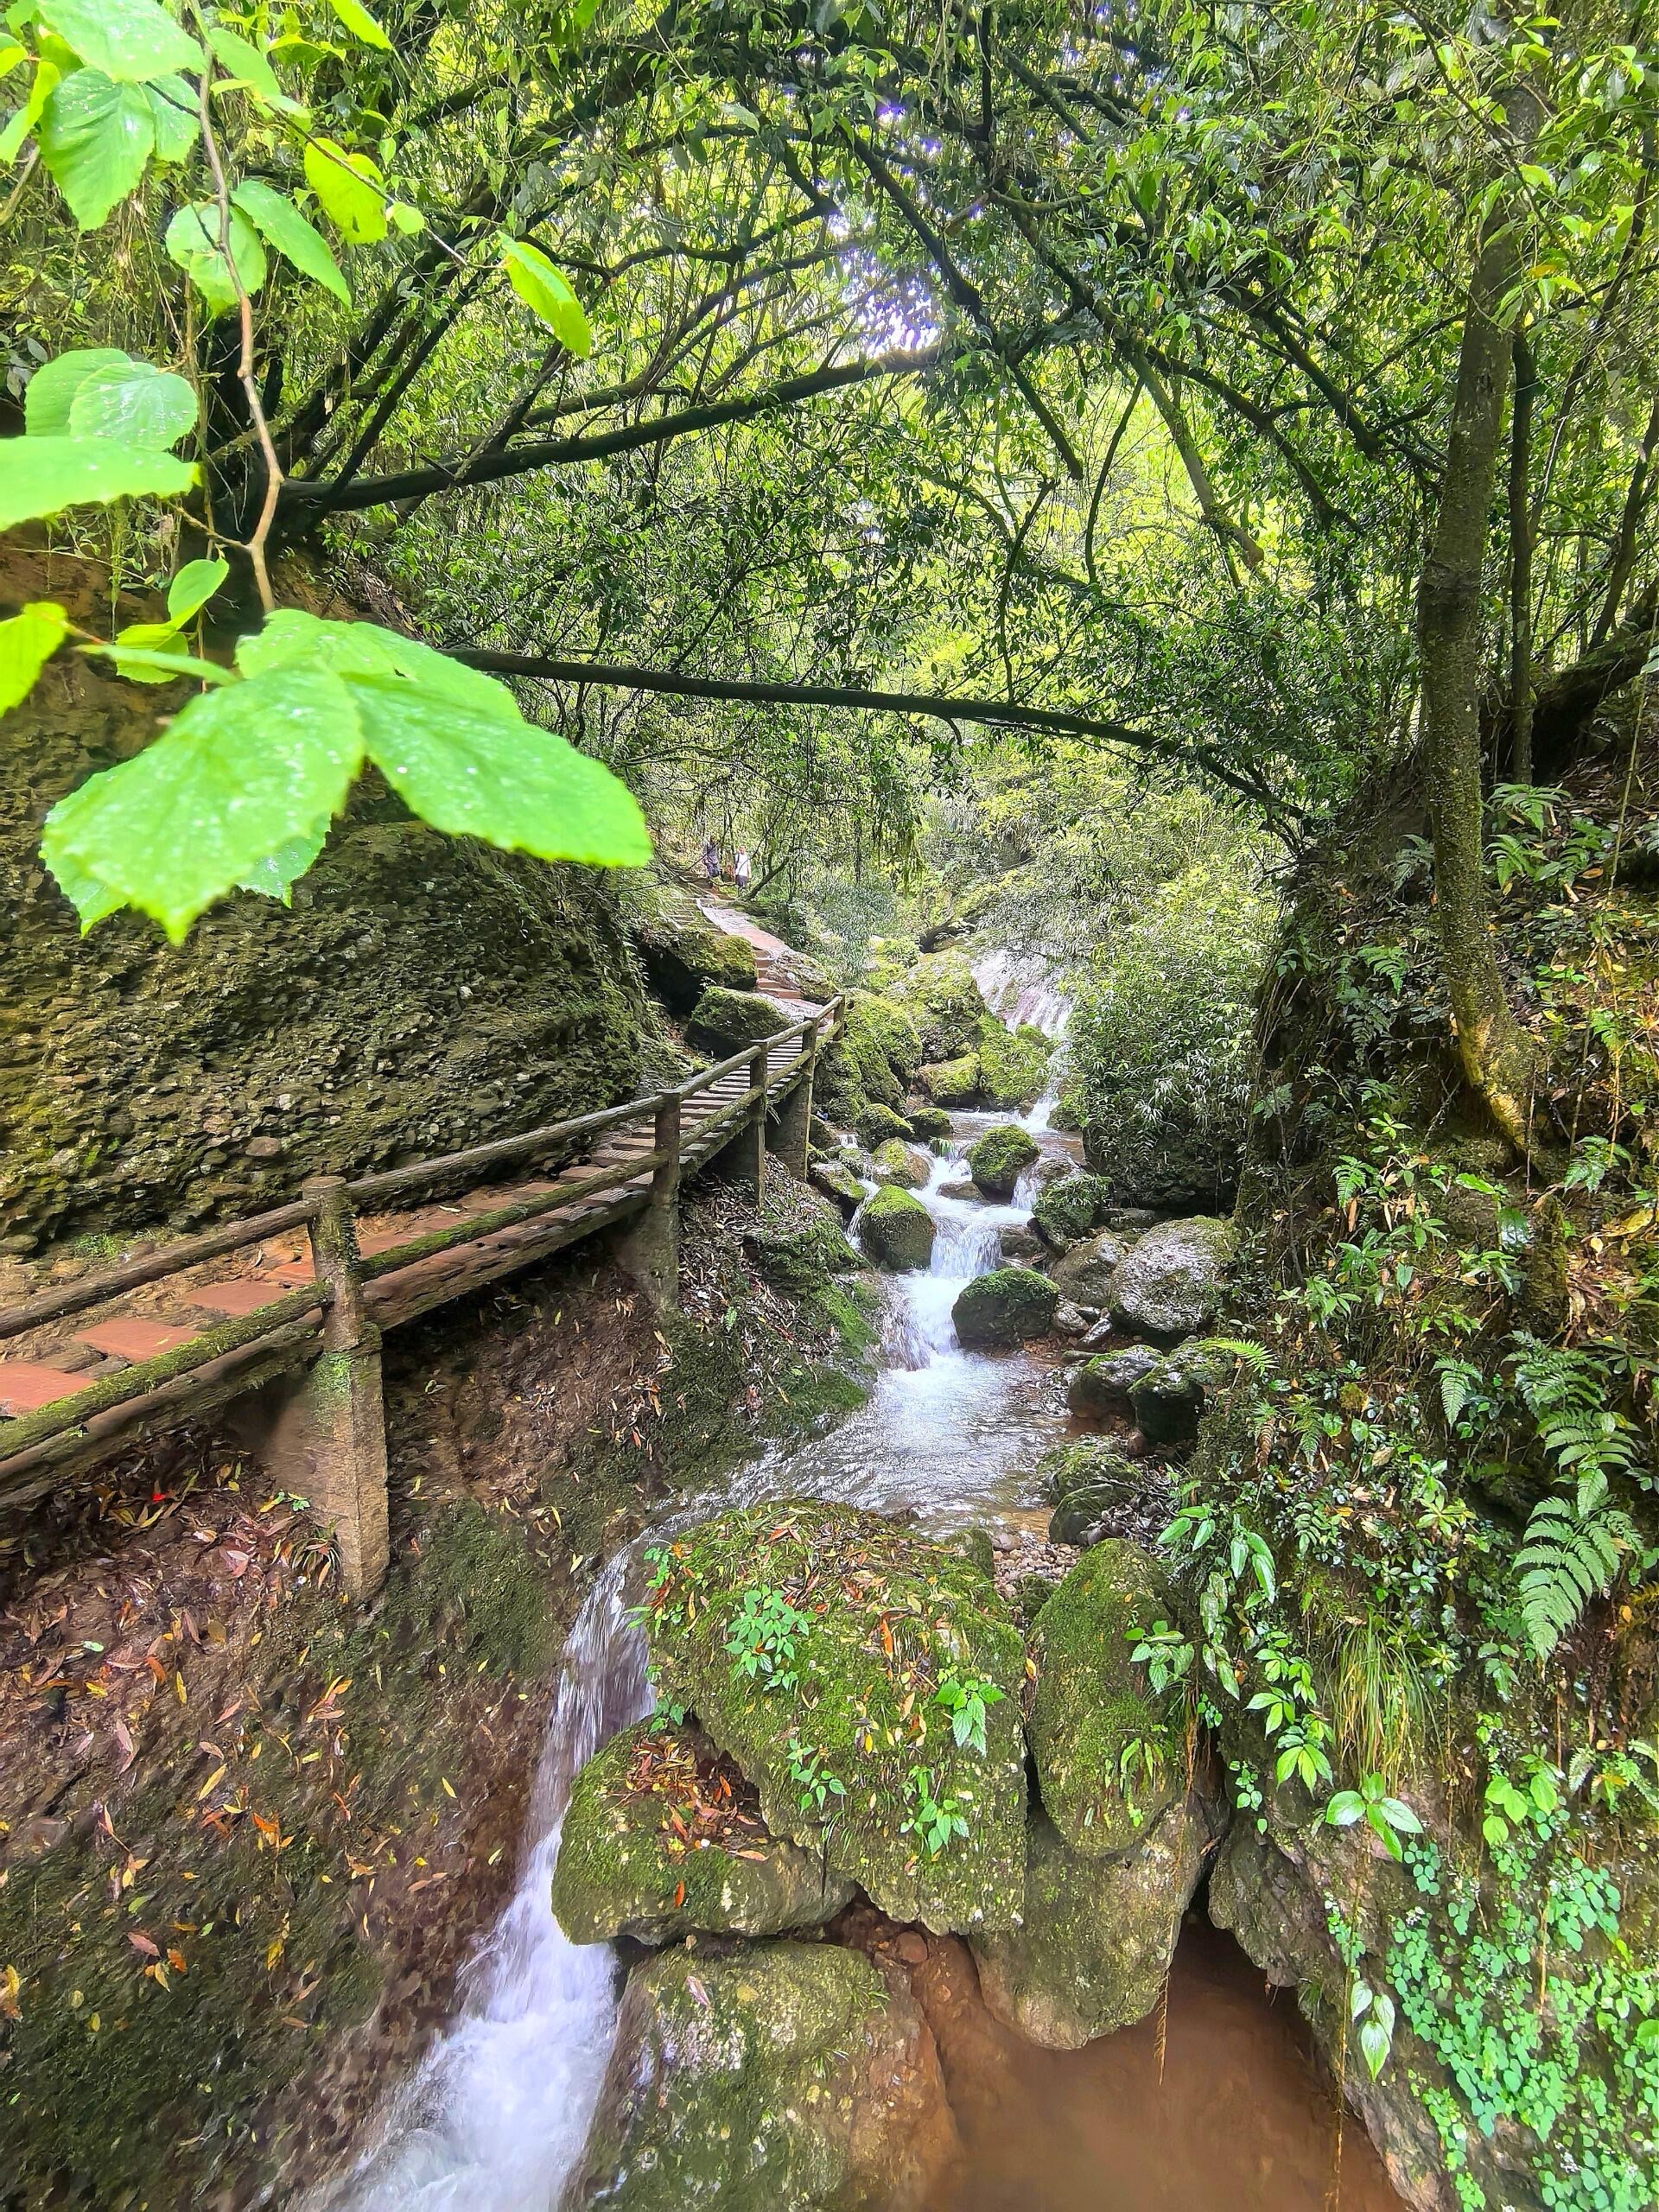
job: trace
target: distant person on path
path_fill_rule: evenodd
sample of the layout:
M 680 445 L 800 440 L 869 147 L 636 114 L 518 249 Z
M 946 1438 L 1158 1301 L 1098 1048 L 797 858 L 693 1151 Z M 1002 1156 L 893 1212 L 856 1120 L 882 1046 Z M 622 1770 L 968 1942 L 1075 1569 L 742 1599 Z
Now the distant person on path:
M 718 846 L 711 836 L 705 840 L 702 857 L 707 881 L 711 889 L 718 883 L 721 873 L 721 858 Z
M 747 893 L 751 881 L 751 861 L 750 855 L 747 849 L 740 849 L 736 856 L 734 875 L 735 887 L 740 893 Z

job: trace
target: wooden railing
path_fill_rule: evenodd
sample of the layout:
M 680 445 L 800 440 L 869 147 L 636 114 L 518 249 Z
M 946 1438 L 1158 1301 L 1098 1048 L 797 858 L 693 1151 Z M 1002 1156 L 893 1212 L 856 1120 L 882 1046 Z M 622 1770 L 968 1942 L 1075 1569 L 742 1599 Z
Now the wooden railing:
M 122 1440 L 141 1408 L 161 1411 L 165 1419 L 146 1427 L 171 1426 L 308 1357 L 335 1333 L 327 1317 L 344 1303 L 360 1309 L 365 1287 L 448 1252 L 577 1208 L 570 1241 L 610 1225 L 628 1211 L 673 1203 L 683 1166 L 699 1166 L 747 1125 L 763 1143 L 766 1108 L 809 1077 L 819 1051 L 840 1032 L 843 1002 L 841 999 L 678 1084 L 594 1113 L 348 1181 L 317 1178 L 293 1202 L 193 1236 L 0 1311 L 0 1343 L 86 1311 L 211 1261 L 303 1228 L 310 1242 L 314 1278 L 245 1314 L 208 1325 L 186 1343 L 90 1381 L 67 1395 L 0 1424 L 0 1509 L 26 1503 L 51 1487 L 51 1472 Z M 500 1173 L 554 1158 L 568 1171 L 601 1140 L 650 1118 L 652 1143 L 525 1194 L 365 1256 L 357 1250 L 354 1216 L 419 1195 L 463 1194 Z M 717 1090 L 741 1068 L 751 1080 L 704 1114 L 695 1111 L 700 1095 Z M 561 1239 L 505 1257 L 499 1273 L 530 1263 Z M 779 1050 L 798 1045 L 784 1066 L 772 1071 Z M 191 1386 L 211 1375 L 212 1389 Z

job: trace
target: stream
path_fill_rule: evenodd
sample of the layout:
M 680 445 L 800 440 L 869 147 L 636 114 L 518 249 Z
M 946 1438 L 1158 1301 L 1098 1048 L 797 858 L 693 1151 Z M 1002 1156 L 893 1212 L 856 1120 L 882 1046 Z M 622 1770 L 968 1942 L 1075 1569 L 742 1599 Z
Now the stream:
M 1320 2212 L 1332 2177 L 1335 2095 L 1313 2063 L 1291 1998 L 1272 2005 L 1249 1961 L 1194 1911 L 1178 1951 L 1160 2040 L 1156 2018 L 1073 2053 L 1043 2050 L 998 2025 L 971 1989 L 957 1994 L 944 2063 L 969 2161 L 943 2212 L 1205 2212 L 1223 2200 L 1242 2212 Z M 611 1561 L 588 1594 L 568 1639 L 527 1824 L 523 1871 L 513 1897 L 463 1975 L 456 2016 L 407 2083 L 388 2101 L 353 2170 L 308 2202 L 306 2212 L 554 2212 L 563 2180 L 580 2156 L 614 2030 L 619 1976 L 609 1947 L 568 1943 L 551 1916 L 548 1896 L 569 1786 L 580 1768 L 612 1734 L 650 1709 L 642 1637 L 627 1619 L 626 1588 L 637 1544 Z M 1050 1363 L 1026 1352 L 989 1358 L 958 1347 L 950 1309 L 966 1281 L 999 1262 L 999 1232 L 1027 1220 L 1047 1160 L 1075 1164 L 1077 1141 L 1049 1130 L 1046 1098 L 1021 1117 L 1042 1152 L 1006 1206 L 944 1194 L 975 1136 L 1005 1116 L 962 1113 L 921 1196 L 938 1226 L 929 1272 L 889 1278 L 881 1370 L 866 1406 L 829 1434 L 766 1454 L 676 1520 L 774 1497 L 821 1496 L 880 1512 L 910 1512 L 926 1530 L 1041 1529 L 1028 1478 L 1037 1457 L 1067 1432 Z M 1399 2206 L 1357 2122 L 1350 2122 L 1342 2154 L 1341 2204 L 1350 2212 L 1385 2212 Z M 1065 1001 L 1010 963 L 981 984 L 1004 1017 L 1063 1027 Z

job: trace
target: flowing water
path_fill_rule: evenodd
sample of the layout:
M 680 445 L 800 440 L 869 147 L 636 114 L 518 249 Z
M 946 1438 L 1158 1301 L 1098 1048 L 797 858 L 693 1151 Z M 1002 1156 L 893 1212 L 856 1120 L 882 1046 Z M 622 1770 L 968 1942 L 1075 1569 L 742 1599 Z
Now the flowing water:
M 970 2160 L 951 2212 L 1207 2212 L 1222 2197 L 1247 2212 L 1318 2212 L 1329 2172 L 1330 2100 L 1284 2017 L 1273 2023 L 1237 1953 L 1204 1937 L 1183 1947 L 1171 1991 L 1170 2069 L 1148 2067 L 1148 2023 L 1071 2055 L 1038 2051 L 991 2021 L 968 1982 L 944 2056 Z M 569 1638 L 529 1819 L 523 1869 L 515 1894 L 465 1975 L 456 2017 L 407 2085 L 391 2100 L 353 2171 L 312 2202 L 308 2212 L 554 2212 L 563 2181 L 580 2154 L 615 2024 L 616 1962 L 609 1948 L 566 1942 L 548 1905 L 563 1814 L 575 1773 L 612 1733 L 650 1709 L 642 1638 L 627 1620 L 626 1590 L 637 1546 L 612 1561 L 588 1597 Z M 1027 1219 L 1041 1160 L 1006 1206 L 944 1195 L 940 1186 L 965 1174 L 962 1153 L 996 1116 L 961 1115 L 921 1196 L 938 1224 L 931 1270 L 889 1281 L 882 1370 L 866 1407 L 828 1436 L 767 1454 L 683 1517 L 767 1497 L 817 1495 L 885 1512 L 907 1510 L 932 1530 L 1017 1519 L 1034 1461 L 1065 1428 L 1040 1362 L 1024 1353 L 992 1359 L 963 1351 L 950 1321 L 952 1304 L 967 1281 L 1000 1262 L 1000 1231 Z M 992 1003 L 1058 1033 L 1065 1007 L 1046 981 L 1007 960 L 981 982 Z M 1350 2150 L 1347 2212 L 1374 2212 L 1394 2202 L 1363 2139 Z M 1046 1158 L 1071 1155 L 1069 1141 L 1048 1130 L 1046 1100 L 1022 1118 Z M 1192 2124 L 1208 2085 L 1240 2119 L 1217 2129 Z

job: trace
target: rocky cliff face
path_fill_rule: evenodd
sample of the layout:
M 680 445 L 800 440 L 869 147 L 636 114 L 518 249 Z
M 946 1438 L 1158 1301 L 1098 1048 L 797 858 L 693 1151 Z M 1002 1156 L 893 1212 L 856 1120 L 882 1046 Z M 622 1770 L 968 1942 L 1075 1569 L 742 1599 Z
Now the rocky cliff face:
M 250 893 L 209 912 L 176 950 L 147 920 L 118 914 L 80 938 L 75 915 L 38 858 L 39 825 L 50 805 L 92 772 L 138 752 L 183 688 L 141 689 L 60 657 L 28 703 L 7 716 L 6 776 L 0 791 L 0 1252 L 22 1256 L 70 1238 L 196 1223 L 281 1200 L 309 1173 L 362 1173 L 613 1103 L 636 1086 L 646 1012 L 637 971 L 614 916 L 613 885 L 595 872 L 559 869 L 431 832 L 385 791 L 365 785 L 315 868 L 296 887 L 292 910 Z M 76 595 L 32 556 L 0 569 L 0 601 Z

